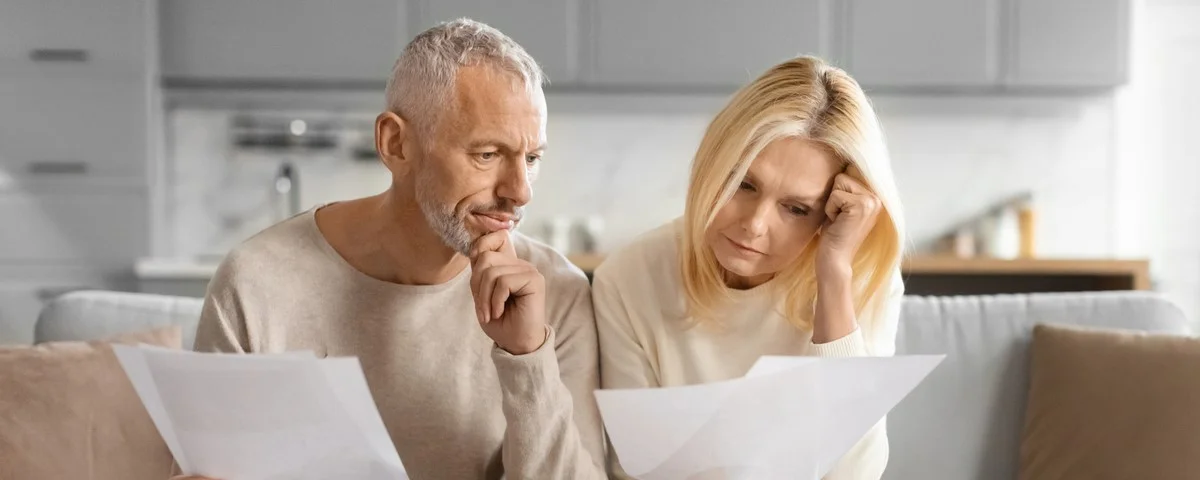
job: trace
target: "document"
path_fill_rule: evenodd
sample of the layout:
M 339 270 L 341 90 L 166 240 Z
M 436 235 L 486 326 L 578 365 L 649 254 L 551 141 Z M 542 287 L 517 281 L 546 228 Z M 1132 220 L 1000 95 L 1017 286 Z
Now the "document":
M 379 416 L 356 358 L 316 359 L 310 352 L 269 355 L 207 354 L 148 347 L 114 346 L 114 351 L 146 409 L 184 473 L 229 480 L 313 480 L 333 478 L 360 480 L 391 480 L 408 478 Z
M 916 355 L 910 356 L 830 358 L 764 356 L 740 379 L 689 386 L 649 389 L 597 390 L 596 396 L 608 435 L 626 473 L 641 479 L 818 479 L 826 475 L 838 460 L 850 449 L 941 362 L 945 355 Z

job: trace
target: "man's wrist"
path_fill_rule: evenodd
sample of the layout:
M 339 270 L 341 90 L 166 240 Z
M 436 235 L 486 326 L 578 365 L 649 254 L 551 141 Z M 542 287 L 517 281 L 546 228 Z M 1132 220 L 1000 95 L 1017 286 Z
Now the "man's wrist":
M 541 338 L 533 336 L 525 341 L 508 345 L 503 345 L 497 342 L 497 346 L 508 353 L 515 356 L 525 355 L 536 351 L 542 347 L 549 338 L 549 326 L 544 326 Z

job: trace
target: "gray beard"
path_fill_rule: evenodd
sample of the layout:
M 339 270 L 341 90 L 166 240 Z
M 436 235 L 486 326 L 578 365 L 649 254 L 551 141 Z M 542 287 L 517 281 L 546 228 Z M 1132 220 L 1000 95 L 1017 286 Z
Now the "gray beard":
M 433 198 L 433 194 L 430 190 L 432 183 L 425 175 L 418 174 L 416 184 L 416 200 L 420 209 L 428 224 L 439 237 L 446 246 L 463 255 L 468 255 L 474 239 L 466 227 L 464 219 L 456 216 L 452 208 L 447 208 L 437 203 Z

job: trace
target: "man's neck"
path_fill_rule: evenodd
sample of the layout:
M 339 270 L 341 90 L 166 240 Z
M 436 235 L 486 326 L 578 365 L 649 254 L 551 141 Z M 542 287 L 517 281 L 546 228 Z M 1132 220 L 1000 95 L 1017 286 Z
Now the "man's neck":
M 367 275 L 382 281 L 405 285 L 434 285 L 446 283 L 461 273 L 469 264 L 469 260 L 448 247 L 430 227 L 416 203 L 397 198 L 394 191 L 390 190 L 380 195 L 331 205 L 317 211 L 317 224 L 327 241 L 350 265 Z

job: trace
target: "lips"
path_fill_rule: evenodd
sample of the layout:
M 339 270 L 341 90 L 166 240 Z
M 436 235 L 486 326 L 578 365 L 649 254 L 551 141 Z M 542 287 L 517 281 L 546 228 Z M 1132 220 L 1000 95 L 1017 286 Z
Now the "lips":
M 726 236 L 726 239 L 734 249 L 742 253 L 747 254 L 765 255 L 764 253 L 753 248 L 749 246 L 738 242 Z
M 514 228 L 516 223 L 519 219 L 513 215 L 505 213 L 493 212 L 495 213 L 485 213 L 480 212 L 472 214 L 483 226 L 486 231 L 491 232 L 502 230 L 510 230 Z

